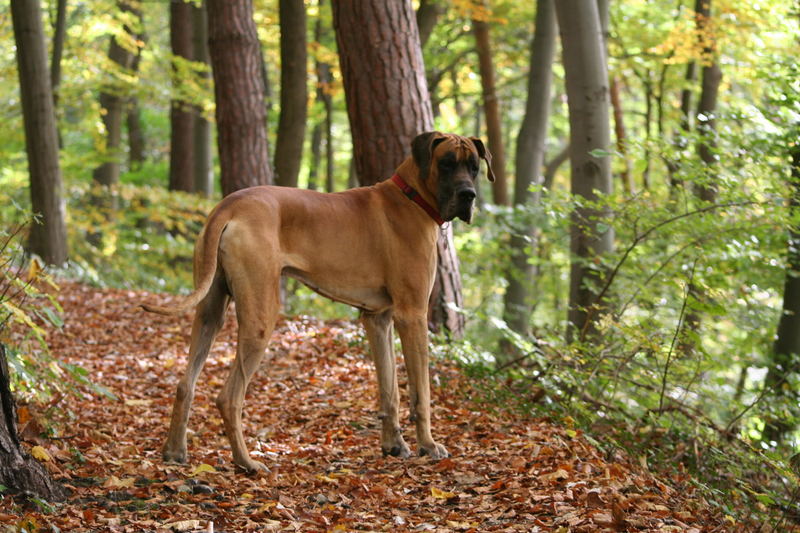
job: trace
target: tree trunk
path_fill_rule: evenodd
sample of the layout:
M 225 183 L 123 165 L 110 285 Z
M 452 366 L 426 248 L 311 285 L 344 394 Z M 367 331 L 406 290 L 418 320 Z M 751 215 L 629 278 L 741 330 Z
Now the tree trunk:
M 281 89 L 280 94 L 280 114 L 275 152 L 275 184 L 283 186 L 297 187 L 299 172 L 302 160 L 308 100 L 307 75 L 306 13 L 303 0 L 279 0 L 280 20 Z
M 138 97 L 134 94 L 129 100 L 126 119 L 128 136 L 129 151 L 128 155 L 129 169 L 138 169 L 145 162 L 146 156 L 146 142 L 144 130 L 141 120 L 141 111 Z M 131 72 L 138 73 L 141 60 L 142 50 L 147 39 L 146 34 L 144 30 L 142 13 L 140 7 L 136 7 L 131 9 L 136 15 L 139 22 L 139 27 L 135 32 L 135 37 L 142 44 L 137 49 L 131 64 Z
M 194 113 L 191 107 L 183 101 L 173 96 L 170 112 L 171 133 L 170 148 L 169 190 L 178 191 L 193 192 L 195 176 L 193 167 L 194 163 Z M 173 59 L 172 78 L 173 94 L 180 95 L 180 86 L 184 81 L 178 77 L 180 71 L 175 64 L 175 60 L 192 60 L 193 54 L 192 22 L 193 18 L 193 5 L 185 0 L 171 0 L 170 7 L 170 42 Z
M 499 104 L 495 86 L 494 59 L 492 55 L 488 23 L 484 21 L 473 20 L 473 27 L 479 61 L 479 67 L 483 97 L 483 107 L 486 120 L 486 125 L 489 149 L 493 157 L 493 168 L 496 180 L 492 183 L 492 190 L 494 203 L 500 205 L 509 205 L 507 180 L 505 169 L 505 155 L 500 116 Z
M 205 118 L 201 109 L 197 108 L 194 111 L 194 191 L 208 198 L 214 193 L 212 139 L 212 129 L 211 122 Z M 205 1 L 201 6 L 194 5 L 192 9 L 193 21 L 193 53 L 194 61 L 209 65 L 208 38 L 208 20 L 207 5 Z M 203 79 L 209 79 L 211 75 L 209 71 L 203 74 Z
M 717 52 L 714 35 L 708 35 L 703 39 L 707 44 L 703 51 L 704 64 L 701 73 L 701 93 L 697 111 L 698 154 L 703 164 L 704 170 L 701 180 L 694 185 L 694 193 L 702 202 L 715 203 L 718 189 L 716 182 L 717 178 L 716 139 L 715 116 L 718 91 L 722 75 L 716 56 Z M 702 320 L 701 315 L 690 302 L 679 338 L 678 351 L 686 356 L 690 356 L 695 348 Z M 711 0 L 698 0 L 696 12 L 698 31 L 705 34 L 709 29 L 709 23 L 711 15 Z M 688 288 L 689 299 L 695 302 L 702 302 L 708 297 L 702 287 L 691 282 Z
M 416 17 L 420 40 L 420 48 L 424 48 L 432 32 L 435 27 L 439 17 L 445 12 L 446 8 L 439 0 L 420 0 L 419 6 L 416 13 Z
M 379 0 L 354 0 L 350 2 L 332 2 L 333 15 L 352 136 L 356 173 L 361 184 L 366 186 L 391 177 L 396 167 L 409 153 L 412 139 L 419 133 L 433 129 L 433 119 L 415 17 L 410 1 L 385 3 Z M 461 284 L 451 231 L 443 232 L 438 245 L 437 283 L 440 290 L 431 295 L 429 317 L 434 328 L 444 327 L 455 337 L 462 335 L 464 318 L 448 304 L 460 305 Z
M 525 206 L 530 209 L 540 203 L 540 192 L 532 193 L 528 190 L 531 184 L 541 185 L 550 110 L 552 78 L 552 66 L 555 49 L 556 24 L 553 0 L 538 0 L 535 31 L 530 50 L 530 68 L 528 78 L 528 88 L 525 113 L 517 140 L 516 155 L 516 174 L 514 194 L 514 205 Z M 531 310 L 531 291 L 536 275 L 536 268 L 529 263 L 531 251 L 536 250 L 539 234 L 536 226 L 529 222 L 513 229 L 510 243 L 512 269 L 507 275 L 508 283 L 504 303 L 504 319 L 511 329 L 521 334 L 528 334 Z
M 593 201 L 612 191 L 610 160 L 607 156 L 596 157 L 590 153 L 595 150 L 609 151 L 610 146 L 608 77 L 599 15 L 596 3 L 577 0 L 558 0 L 555 6 L 560 27 L 569 111 L 570 127 L 571 190 L 574 195 Z M 602 311 L 593 288 L 605 277 L 600 256 L 612 250 L 614 233 L 609 229 L 602 229 L 601 224 L 609 216 L 606 212 L 579 206 L 573 212 L 571 220 L 571 264 L 568 339 L 582 338 L 594 332 L 596 322 Z
M 620 180 L 622 184 L 624 192 L 628 195 L 634 194 L 635 189 L 630 168 L 630 161 L 627 155 L 627 138 L 624 120 L 624 115 L 619 95 L 619 81 L 617 77 L 611 79 L 610 90 L 610 98 L 613 110 L 615 135 L 616 139 L 616 148 L 621 157 L 623 168 L 620 173 Z
M 319 187 L 319 172 L 322 160 L 322 151 L 323 129 L 324 119 L 317 122 L 313 127 L 310 144 L 311 159 L 309 165 L 308 183 L 307 188 L 311 190 L 317 190 Z
M 16 420 L 16 405 L 10 390 L 10 377 L 6 354 L 4 345 L 0 344 L 0 407 L 2 411 L 2 418 L 0 422 L 0 483 L 18 493 L 28 492 L 50 502 L 65 500 L 66 492 L 58 482 L 54 481 L 46 469 L 36 460 L 29 455 L 21 448 L 17 433 Z M 29 0 L 21 0 L 25 3 L 34 3 Z
M 65 211 L 61 173 L 59 163 L 58 141 L 52 91 L 47 62 L 47 56 L 40 4 L 38 0 L 12 0 L 11 7 L 22 105 L 30 183 L 31 202 L 33 213 L 40 215 L 40 220 L 31 226 L 29 245 L 32 252 L 38 255 L 48 264 L 61 265 L 67 260 L 67 243 L 65 221 Z
M 54 102 L 54 106 L 58 108 L 58 103 L 61 74 L 61 60 L 63 55 L 63 51 L 66 31 L 66 10 L 67 4 L 66 0 L 57 0 L 56 17 L 53 29 L 54 33 L 52 47 L 52 58 L 50 68 L 52 89 Z
M 105 146 L 102 152 L 106 161 L 94 170 L 93 175 L 94 181 L 107 187 L 118 183 L 120 171 L 120 155 L 124 100 L 119 91 L 112 86 L 101 89 L 99 99 L 102 110 L 101 115 L 105 127 L 106 137 Z M 111 36 L 108 55 L 110 60 L 118 65 L 120 69 L 126 70 L 130 69 L 134 58 L 133 54 L 125 48 L 119 45 L 116 39 Z M 131 7 L 127 2 L 121 1 L 117 3 L 118 9 L 124 12 L 131 12 Z M 125 31 L 131 34 L 131 29 L 125 24 Z
M 252 0 L 208 0 L 209 45 L 215 88 L 218 149 L 221 171 L 222 190 L 224 195 L 246 187 L 272 183 L 272 173 L 269 163 L 266 122 L 265 87 L 260 48 L 252 15 Z
M 783 307 L 778 326 L 768 371 L 764 385 L 774 397 L 778 398 L 789 405 L 787 416 L 779 416 L 767 420 L 763 434 L 763 440 L 781 442 L 787 433 L 797 428 L 797 409 L 796 390 L 790 385 L 794 381 L 789 377 L 800 372 L 800 225 L 792 223 L 789 228 L 787 247 L 787 259 L 783 298 Z M 796 144 L 790 148 L 791 162 L 790 195 L 789 210 L 790 220 L 797 221 L 800 214 L 800 145 Z

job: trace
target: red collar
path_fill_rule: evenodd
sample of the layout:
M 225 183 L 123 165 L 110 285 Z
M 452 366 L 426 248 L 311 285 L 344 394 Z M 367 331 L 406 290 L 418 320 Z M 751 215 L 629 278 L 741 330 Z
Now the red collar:
M 421 207 L 439 226 L 443 225 L 445 221 L 441 217 L 438 211 L 432 206 L 412 187 L 404 181 L 402 177 L 397 174 L 395 174 L 391 179 L 409 199 L 413 201 Z

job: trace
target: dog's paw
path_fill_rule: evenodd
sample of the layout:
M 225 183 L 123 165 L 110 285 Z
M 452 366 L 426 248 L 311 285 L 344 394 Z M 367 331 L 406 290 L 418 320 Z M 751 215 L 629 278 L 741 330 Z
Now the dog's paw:
M 407 444 L 401 439 L 400 441 L 389 448 L 385 447 L 382 447 L 382 452 L 384 456 L 390 455 L 396 457 L 400 458 L 405 459 L 411 456 L 411 451 Z
M 449 453 L 446 448 L 442 445 L 434 442 L 431 446 L 421 446 L 419 450 L 419 456 L 428 456 L 435 460 L 443 459 L 449 456 Z
M 245 461 L 236 461 L 235 466 L 239 469 L 244 471 L 249 474 L 265 473 L 269 473 L 270 470 L 264 463 L 250 459 Z
M 183 464 L 187 462 L 187 453 L 186 449 L 180 449 L 176 450 L 168 449 L 165 447 L 162 451 L 162 457 L 164 462 L 169 463 L 178 463 Z

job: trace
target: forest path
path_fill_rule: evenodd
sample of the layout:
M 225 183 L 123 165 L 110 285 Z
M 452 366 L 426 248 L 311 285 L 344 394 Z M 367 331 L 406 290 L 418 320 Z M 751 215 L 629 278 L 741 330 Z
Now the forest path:
M 738 528 L 707 508 L 688 478 L 660 480 L 620 452 L 610 459 L 564 422 L 526 419 L 508 410 L 481 403 L 475 384 L 451 363 L 436 360 L 433 365 L 434 434 L 454 455 L 445 460 L 383 458 L 380 452 L 374 374 L 360 326 L 345 321 L 281 320 L 270 343 L 274 357 L 262 367 L 250 387 L 245 403 L 245 437 L 253 455 L 271 467 L 271 474 L 250 476 L 234 469 L 214 401 L 235 352 L 235 323 L 231 312 L 200 377 L 189 427 L 189 465 L 167 465 L 159 458 L 176 384 L 185 364 L 191 316 L 172 318 L 142 312 L 136 305 L 144 301 L 166 304 L 174 297 L 122 290 L 96 289 L 67 282 L 58 297 L 64 309 L 65 328 L 49 333 L 50 350 L 58 357 L 86 368 L 92 380 L 110 389 L 119 399 L 63 397 L 60 404 L 78 417 L 65 423 L 61 439 L 28 440 L 43 447 L 52 458 L 46 465 L 73 490 L 71 498 L 48 514 L 15 506 L 7 497 L 0 504 L 0 523 L 18 524 L 31 519 L 40 527 L 56 526 L 63 531 L 441 531 L 554 531 L 563 532 L 628 531 L 734 532 Z M 406 408 L 401 413 L 407 441 L 415 449 Z M 400 364 L 401 388 L 405 385 L 404 367 Z

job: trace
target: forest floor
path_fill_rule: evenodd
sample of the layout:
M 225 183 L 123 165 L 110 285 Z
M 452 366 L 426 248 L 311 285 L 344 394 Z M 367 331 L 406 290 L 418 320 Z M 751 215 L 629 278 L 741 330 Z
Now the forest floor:
M 271 468 L 270 474 L 248 475 L 234 469 L 214 401 L 235 352 L 235 322 L 230 312 L 197 386 L 189 433 L 189 465 L 163 464 L 160 454 L 176 385 L 185 364 L 191 317 L 168 318 L 143 312 L 136 306 L 143 301 L 167 303 L 173 297 L 123 290 L 101 290 L 67 282 L 59 295 L 66 326 L 47 337 L 54 356 L 85 367 L 94 381 L 110 389 L 118 398 L 63 396 L 58 406 L 65 417 L 58 438 L 37 438 L 37 413 L 33 406 L 21 408 L 26 444 L 43 448 L 45 464 L 72 492 L 67 502 L 36 508 L 5 496 L 0 503 L 0 523 L 31 531 L 420 531 L 533 531 L 578 532 L 617 531 L 706 532 L 747 530 L 704 503 L 687 474 L 660 479 L 622 451 L 603 453 L 567 421 L 527 418 L 507 406 L 493 406 L 480 401 L 480 390 L 453 363 L 439 360 L 433 362 L 434 433 L 453 455 L 445 460 L 381 457 L 373 367 L 366 356 L 364 334 L 356 323 L 302 319 L 280 321 L 271 341 L 274 356 L 253 379 L 245 403 L 245 436 L 252 453 Z M 414 450 L 413 433 L 406 422 L 406 439 Z M 405 370 L 399 360 L 402 389 Z

